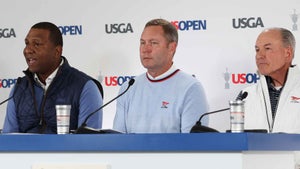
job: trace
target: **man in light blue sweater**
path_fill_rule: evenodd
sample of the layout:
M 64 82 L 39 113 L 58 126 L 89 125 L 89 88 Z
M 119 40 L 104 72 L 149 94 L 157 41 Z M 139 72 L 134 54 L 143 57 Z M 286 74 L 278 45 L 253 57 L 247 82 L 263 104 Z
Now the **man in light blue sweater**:
M 202 86 L 197 79 L 176 68 L 173 63 L 173 57 L 176 51 L 178 40 L 178 33 L 176 28 L 169 22 L 163 19 L 155 19 L 148 22 L 145 26 L 140 39 L 140 59 L 142 64 L 147 70 L 147 72 L 135 77 L 135 82 L 125 94 L 117 100 L 117 111 L 114 120 L 113 128 L 124 133 L 188 133 L 192 127 L 203 113 L 207 112 L 208 108 L 206 97 Z M 124 83 L 120 90 L 120 94 L 127 88 L 128 84 Z M 202 123 L 207 124 L 207 120 Z

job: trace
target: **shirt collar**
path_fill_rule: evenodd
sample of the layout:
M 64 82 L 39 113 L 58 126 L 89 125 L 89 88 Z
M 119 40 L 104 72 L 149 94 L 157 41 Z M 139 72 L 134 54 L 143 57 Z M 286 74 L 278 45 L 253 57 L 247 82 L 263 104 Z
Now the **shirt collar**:
M 34 76 L 34 80 L 46 91 L 52 82 L 57 73 L 58 70 L 60 66 L 64 63 L 64 59 L 62 59 L 60 65 L 46 78 L 45 83 L 47 84 L 43 84 L 39 79 L 37 74 L 35 72 Z
M 150 80 L 160 80 L 170 75 L 177 70 L 175 66 L 173 65 L 172 65 L 169 70 L 168 70 L 164 73 L 154 78 L 155 77 L 152 77 L 147 71 L 147 75 Z
M 266 76 L 266 78 L 267 84 L 269 89 L 275 91 L 281 91 L 282 87 L 283 86 L 278 86 L 276 87 L 273 85 L 272 78 L 268 76 Z

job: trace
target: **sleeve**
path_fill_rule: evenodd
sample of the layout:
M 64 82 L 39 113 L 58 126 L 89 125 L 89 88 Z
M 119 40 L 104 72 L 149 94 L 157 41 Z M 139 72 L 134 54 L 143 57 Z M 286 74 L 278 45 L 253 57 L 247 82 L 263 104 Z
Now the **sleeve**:
M 17 120 L 15 105 L 14 100 L 12 99 L 10 99 L 8 102 L 7 106 L 5 119 L 4 124 L 2 131 L 4 133 L 8 133 L 17 132 L 15 133 L 19 132 L 19 128 Z M 15 87 L 11 90 L 9 98 L 10 97 L 12 97 L 13 93 L 14 93 Z
M 184 107 L 181 120 L 181 132 L 184 133 L 189 133 L 191 129 L 196 123 L 200 116 L 208 111 L 208 105 L 205 93 L 203 88 L 199 81 L 198 83 L 193 84 L 187 91 L 185 95 L 184 102 Z M 203 125 L 208 125 L 208 118 L 206 117 L 201 121 Z
M 85 85 L 82 91 L 80 98 L 80 106 L 79 110 L 78 127 L 82 124 L 89 114 L 93 113 L 96 110 L 102 106 L 103 102 L 101 94 L 98 88 L 95 83 L 91 80 L 89 80 Z M 97 129 L 100 129 L 102 126 L 102 122 L 103 112 L 104 111 L 100 110 L 99 111 L 90 117 L 87 122 L 87 126 L 90 127 Z

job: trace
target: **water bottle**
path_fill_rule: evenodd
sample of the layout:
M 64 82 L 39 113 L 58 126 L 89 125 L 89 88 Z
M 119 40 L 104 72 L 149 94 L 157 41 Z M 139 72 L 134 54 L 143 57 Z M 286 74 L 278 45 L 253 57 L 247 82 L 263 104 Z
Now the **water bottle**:
M 244 132 L 244 101 L 238 100 L 234 100 L 236 101 L 231 101 L 229 102 L 230 106 L 230 128 L 232 133 L 239 133 Z

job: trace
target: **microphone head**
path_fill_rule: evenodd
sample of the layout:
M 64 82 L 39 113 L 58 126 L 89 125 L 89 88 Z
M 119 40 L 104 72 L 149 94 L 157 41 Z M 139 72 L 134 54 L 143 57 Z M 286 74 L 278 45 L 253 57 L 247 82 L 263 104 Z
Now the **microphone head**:
M 129 83 L 128 81 L 129 85 L 129 86 L 133 85 L 135 81 L 135 79 L 131 78 L 133 79 L 130 79 Z
M 242 95 L 241 98 L 241 100 L 245 99 L 248 95 L 248 92 L 245 91 Z
M 236 99 L 237 100 L 241 100 L 241 101 L 245 99 L 248 95 L 248 92 L 244 91 L 246 92 L 241 91 L 238 95 Z

